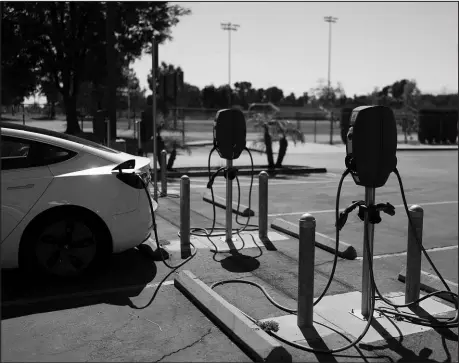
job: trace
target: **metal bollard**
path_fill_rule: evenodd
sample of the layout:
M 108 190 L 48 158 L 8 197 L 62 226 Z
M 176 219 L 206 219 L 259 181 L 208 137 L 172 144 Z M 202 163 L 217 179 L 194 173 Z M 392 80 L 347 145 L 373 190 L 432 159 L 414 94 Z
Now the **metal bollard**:
M 317 120 L 314 120 L 314 143 L 316 143 L 317 127 Z
M 142 149 L 141 136 L 141 121 L 140 119 L 137 123 L 137 132 L 138 148 L 139 150 Z
M 268 179 L 269 179 L 268 175 L 265 171 L 261 171 L 259 175 L 259 233 L 259 237 L 261 240 L 267 238 L 268 234 Z
M 180 234 L 181 256 L 182 259 L 188 258 L 191 254 L 190 239 L 190 180 L 188 176 L 185 175 L 181 177 L 180 196 Z
M 314 293 L 314 273 L 315 251 L 315 239 L 316 219 L 310 214 L 307 213 L 302 215 L 299 221 L 299 262 L 298 285 L 298 309 L 297 324 L 299 328 L 308 328 L 313 327 L 313 315 Z
M 107 117 L 105 121 L 107 125 L 107 133 L 106 138 L 107 136 L 107 141 L 106 146 L 109 147 L 110 147 L 111 143 L 110 142 L 111 136 L 110 123 L 110 119 L 108 118 Z
M 330 139 L 329 144 L 332 145 L 333 145 L 333 112 L 331 113 L 330 124 Z
M 407 255 L 405 287 L 405 303 L 409 303 L 419 299 L 420 293 L 421 263 L 421 249 L 418 243 L 422 243 L 423 221 L 423 208 L 417 205 L 412 205 L 409 210 L 414 229 L 414 231 L 409 222 L 408 223 L 408 232 Z M 416 236 L 419 240 L 418 242 Z
M 162 150 L 160 156 L 161 160 L 160 164 L 161 168 L 161 189 L 162 189 L 161 193 L 163 196 L 167 196 L 167 170 L 166 165 L 167 161 L 166 160 L 167 154 L 166 150 Z

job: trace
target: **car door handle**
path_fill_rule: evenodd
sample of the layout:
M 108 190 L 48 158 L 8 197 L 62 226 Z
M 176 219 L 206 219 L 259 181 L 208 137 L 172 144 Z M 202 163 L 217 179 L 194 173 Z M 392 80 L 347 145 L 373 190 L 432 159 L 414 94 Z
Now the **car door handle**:
M 34 184 L 26 184 L 28 185 L 24 185 L 8 187 L 7 190 L 18 189 L 29 189 L 34 187 Z

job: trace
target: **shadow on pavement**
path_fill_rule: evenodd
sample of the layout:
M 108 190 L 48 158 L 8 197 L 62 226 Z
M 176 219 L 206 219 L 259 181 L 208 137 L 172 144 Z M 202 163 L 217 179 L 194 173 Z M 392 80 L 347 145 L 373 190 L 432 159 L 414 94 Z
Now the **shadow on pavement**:
M 117 305 L 130 305 L 130 297 L 137 297 L 148 284 L 158 282 L 154 280 L 157 274 L 157 263 L 161 260 L 160 256 L 151 256 L 137 249 L 132 249 L 120 254 L 112 255 L 107 265 L 102 271 L 76 281 L 39 280 L 31 276 L 24 275 L 20 270 L 2 271 L 2 319 L 6 319 L 33 314 L 74 308 L 101 303 Z
M 419 350 L 419 354 L 416 353 L 403 344 L 404 337 L 402 336 L 398 338 L 385 339 L 385 345 L 375 344 L 360 344 L 359 347 L 364 350 L 369 351 L 391 351 L 402 357 L 398 362 L 438 362 L 430 358 L 433 353 L 432 349 L 425 347 Z M 442 343 L 445 352 L 444 352 L 447 357 L 452 357 L 446 344 L 445 339 L 457 342 L 458 337 L 454 332 L 449 329 L 434 329 L 441 335 Z M 390 335 L 382 325 L 377 320 L 373 320 L 371 326 L 382 336 Z M 447 359 L 446 361 L 452 361 Z
M 251 272 L 259 268 L 260 262 L 255 258 L 250 256 L 244 255 L 237 253 L 235 253 L 227 257 L 220 261 L 222 267 L 228 271 L 234 273 L 244 273 Z

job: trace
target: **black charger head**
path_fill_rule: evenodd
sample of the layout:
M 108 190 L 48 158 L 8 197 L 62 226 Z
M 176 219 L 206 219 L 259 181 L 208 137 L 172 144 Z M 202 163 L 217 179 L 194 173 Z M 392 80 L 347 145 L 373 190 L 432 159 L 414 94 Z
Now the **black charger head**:
M 246 121 L 243 112 L 238 109 L 224 109 L 218 111 L 214 123 L 214 145 L 221 158 L 229 160 L 233 160 L 238 158 L 246 146 Z
M 347 138 L 346 149 L 346 166 L 351 170 L 351 174 L 356 184 L 367 187 L 376 188 L 384 186 L 390 175 L 395 170 L 397 163 L 396 153 L 397 147 L 397 130 L 395 117 L 393 111 L 388 107 L 376 105 L 374 106 L 361 106 L 353 109 L 350 121 L 350 126 Z

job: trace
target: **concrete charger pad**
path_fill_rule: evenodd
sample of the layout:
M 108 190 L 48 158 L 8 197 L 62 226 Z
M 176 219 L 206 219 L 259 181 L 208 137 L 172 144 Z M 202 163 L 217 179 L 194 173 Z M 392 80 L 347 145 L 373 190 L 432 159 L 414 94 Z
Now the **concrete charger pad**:
M 223 237 L 209 237 L 211 238 L 196 236 L 190 236 L 190 242 L 198 249 L 210 249 L 211 252 L 224 253 L 233 250 L 240 250 L 244 249 L 265 247 L 265 244 L 260 239 L 258 235 L 258 231 L 253 232 L 242 232 L 238 234 L 233 234 L 233 238 L 232 242 L 228 243 L 221 238 Z M 181 251 L 180 240 L 173 240 L 169 244 L 164 246 L 164 249 L 172 255 Z M 268 238 L 270 242 L 285 241 L 290 239 L 276 232 L 268 231 Z
M 276 334 L 287 340 L 302 344 L 309 340 L 325 337 L 329 335 L 339 333 L 343 335 L 351 335 L 355 338 L 359 337 L 363 331 L 367 323 L 351 313 L 352 309 L 360 310 L 362 293 L 356 291 L 337 295 L 326 296 L 314 308 L 314 321 L 313 328 L 301 329 L 297 326 L 297 315 L 287 315 L 261 320 L 262 321 L 276 321 L 279 325 L 279 330 Z M 369 343 L 424 332 L 433 329 L 429 327 L 409 323 L 404 321 L 397 321 L 389 315 L 380 315 L 375 312 L 373 321 L 368 331 L 360 342 Z M 418 305 L 431 316 L 442 315 L 453 311 L 455 309 L 432 299 L 425 299 Z M 400 292 L 384 295 L 395 304 L 405 304 L 404 294 Z M 377 301 L 375 307 L 390 307 L 382 301 Z M 409 308 L 399 308 L 400 312 L 414 314 Z M 329 347 L 333 349 L 338 347 Z

